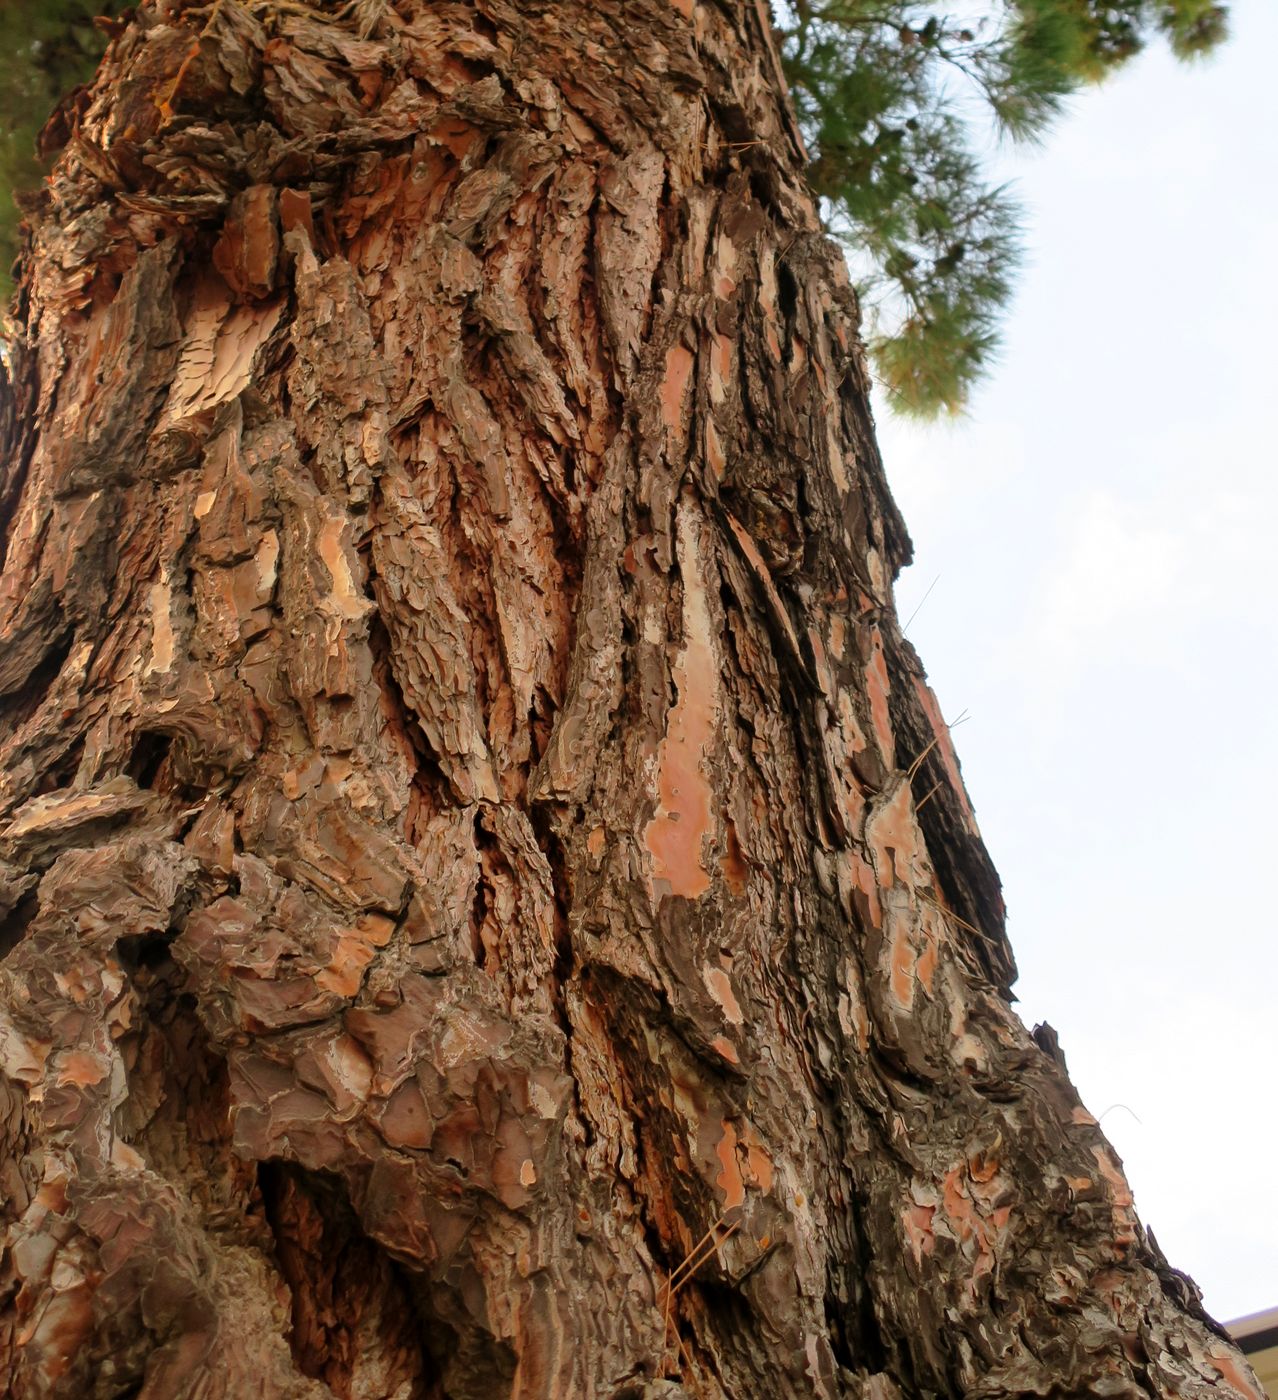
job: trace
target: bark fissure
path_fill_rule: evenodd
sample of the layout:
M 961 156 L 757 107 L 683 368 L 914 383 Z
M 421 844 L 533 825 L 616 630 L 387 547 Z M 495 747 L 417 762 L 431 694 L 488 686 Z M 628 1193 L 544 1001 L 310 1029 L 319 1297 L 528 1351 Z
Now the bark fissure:
M 272 1251 L 290 1291 L 290 1349 L 300 1372 L 323 1383 L 334 1396 L 386 1395 L 402 1400 L 432 1400 L 442 1394 L 431 1350 L 445 1350 L 428 1317 L 420 1315 L 410 1279 L 362 1231 L 340 1183 L 273 1161 L 259 1165 L 258 1176 L 265 1216 L 273 1239 Z

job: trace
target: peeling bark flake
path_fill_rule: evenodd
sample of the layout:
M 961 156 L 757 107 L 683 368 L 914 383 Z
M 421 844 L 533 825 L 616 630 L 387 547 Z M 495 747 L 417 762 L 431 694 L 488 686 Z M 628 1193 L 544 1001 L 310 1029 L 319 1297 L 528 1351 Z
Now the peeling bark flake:
M 667 894 L 696 900 L 710 888 L 711 878 L 704 864 L 703 839 L 712 832 L 711 801 L 714 793 L 705 770 L 711 751 L 718 713 L 718 661 L 714 647 L 699 538 L 699 519 L 692 507 L 682 502 L 678 509 L 678 537 L 680 572 L 683 585 L 683 644 L 673 670 L 678 699 L 670 712 L 658 756 L 659 806 L 645 833 L 645 843 L 653 858 L 649 884 L 655 900 Z

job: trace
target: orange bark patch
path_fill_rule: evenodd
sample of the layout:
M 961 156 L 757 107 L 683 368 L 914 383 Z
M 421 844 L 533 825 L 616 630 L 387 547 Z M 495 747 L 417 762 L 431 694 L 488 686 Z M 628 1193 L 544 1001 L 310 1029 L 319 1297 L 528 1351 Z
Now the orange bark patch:
M 918 979 L 928 994 L 932 994 L 935 972 L 938 959 L 937 941 L 934 935 L 929 935 L 925 949 L 918 959 L 916 968 Z
M 315 976 L 317 986 L 343 997 L 352 997 L 357 994 L 362 982 L 363 972 L 373 957 L 373 950 L 360 940 L 344 936 L 339 941 L 332 960 L 327 967 Z
M 711 829 L 711 788 L 702 768 L 711 746 L 718 711 L 716 662 L 712 642 L 712 626 L 700 560 L 697 521 L 690 506 L 680 505 L 678 520 L 679 558 L 683 581 L 683 617 L 684 645 L 673 672 L 679 697 L 669 716 L 666 735 L 659 748 L 659 807 L 645 831 L 645 843 L 653 858 L 650 885 L 654 899 L 665 893 L 696 899 L 711 886 L 702 858 L 702 841 Z
M 935 1246 L 935 1237 L 932 1224 L 936 1208 L 932 1206 L 912 1203 L 904 1210 L 902 1217 L 906 1237 L 917 1264 L 921 1264 L 923 1256 L 933 1254 Z
M 725 1194 L 724 1207 L 725 1211 L 741 1206 L 745 1197 L 745 1186 L 736 1155 L 737 1134 L 729 1121 L 723 1120 L 724 1133 L 715 1151 L 723 1169 L 715 1182 Z
M 690 21 L 693 17 L 695 8 L 695 0 L 672 0 L 673 6 Z
M 743 1015 L 732 988 L 730 980 L 723 970 L 709 966 L 703 969 L 703 978 L 710 993 L 722 1009 L 727 1020 L 737 1026 L 743 1023 Z
M 889 768 L 895 768 L 895 748 L 894 737 L 891 727 L 888 700 L 890 685 L 885 656 L 879 630 L 875 628 L 873 633 L 872 654 L 865 671 L 866 691 L 870 706 L 872 726 L 884 761 Z
M 1092 1147 L 1092 1153 L 1102 1174 L 1111 1187 L 1111 1195 L 1115 1208 L 1128 1209 L 1134 1204 L 1132 1193 L 1121 1171 L 1110 1155 L 1102 1146 Z
M 685 395 L 693 364 L 693 354 L 683 345 L 674 345 L 666 353 L 666 371 L 661 390 L 662 416 L 668 430 L 676 438 L 680 437 L 683 424 L 683 412 Z
M 1103 1146 L 1092 1147 L 1092 1153 L 1098 1164 L 1101 1174 L 1110 1188 L 1110 1194 L 1115 1251 L 1121 1257 L 1136 1238 L 1136 1224 L 1133 1210 L 1134 1200 L 1129 1187 L 1120 1169 L 1108 1151 Z
M 723 1036 L 716 1036 L 710 1043 L 712 1048 L 716 1050 L 724 1059 L 733 1064 L 740 1064 L 738 1053 L 730 1040 Z
M 946 1175 L 943 1186 L 943 1201 L 946 1212 L 954 1227 L 957 1237 L 964 1241 L 970 1238 L 975 1231 L 976 1221 L 974 1208 L 962 1186 L 961 1178 L 963 1167 L 954 1167 Z
M 712 419 L 707 416 L 705 426 L 705 448 L 707 460 L 716 478 L 722 480 L 726 465 L 726 459 L 717 430 Z
M 1253 1385 L 1239 1367 L 1236 1360 L 1227 1353 L 1213 1349 L 1208 1354 L 1210 1361 L 1226 1382 L 1247 1400 L 1265 1400 L 1263 1392 Z
M 963 1177 L 966 1167 L 965 1163 L 951 1169 L 946 1175 L 943 1185 L 943 1204 L 956 1238 L 963 1243 L 975 1238 L 977 1253 L 968 1287 L 969 1295 L 974 1296 L 976 1280 L 992 1271 L 995 1257 L 989 1240 L 995 1231 L 977 1211 L 963 1184 Z M 1002 1220 L 995 1218 L 994 1227 L 1001 1228 L 1010 1216 L 1010 1208 Z
M 765 1194 L 771 1190 L 774 1177 L 773 1165 L 771 1159 L 758 1147 L 752 1147 L 748 1153 L 748 1163 L 751 1173 L 758 1185 L 760 1190 Z
M 315 977 L 316 985 L 344 997 L 354 997 L 362 984 L 364 970 L 372 959 L 376 949 L 387 945 L 395 923 L 384 915 L 369 914 L 360 918 L 353 929 L 342 931 L 330 964 Z
M 874 812 L 866 826 L 866 835 L 874 854 L 877 877 L 884 888 L 891 888 L 895 878 L 908 887 L 913 883 L 911 864 L 921 854 L 921 834 L 917 826 L 909 784 L 902 780 L 890 799 Z
M 91 1087 L 101 1082 L 107 1077 L 108 1069 L 99 1056 L 90 1052 L 74 1051 L 62 1057 L 59 1064 L 57 1081 L 60 1086 L 69 1084 L 84 1087 Z
M 747 1170 L 752 1183 L 765 1194 L 771 1191 L 774 1179 L 774 1170 L 772 1160 L 748 1123 L 743 1128 L 741 1140 L 746 1152 Z

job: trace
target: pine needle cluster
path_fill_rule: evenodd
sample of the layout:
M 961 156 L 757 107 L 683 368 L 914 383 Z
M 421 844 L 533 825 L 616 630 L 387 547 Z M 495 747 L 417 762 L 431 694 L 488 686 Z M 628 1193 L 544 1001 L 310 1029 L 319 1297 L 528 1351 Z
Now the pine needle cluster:
M 1209 52 L 1226 35 L 1227 7 L 1209 0 L 951 0 L 950 9 L 906 0 L 777 0 L 778 30 L 787 77 L 812 158 L 809 178 L 824 202 L 830 228 L 847 242 L 861 280 L 876 370 L 898 412 L 925 418 L 960 410 L 997 351 L 998 327 L 1012 291 L 1021 245 L 1018 208 L 1008 189 L 988 183 L 979 152 L 982 125 L 1015 142 L 1040 140 L 1072 94 L 1130 60 L 1152 36 L 1162 33 L 1177 56 L 1189 60 Z

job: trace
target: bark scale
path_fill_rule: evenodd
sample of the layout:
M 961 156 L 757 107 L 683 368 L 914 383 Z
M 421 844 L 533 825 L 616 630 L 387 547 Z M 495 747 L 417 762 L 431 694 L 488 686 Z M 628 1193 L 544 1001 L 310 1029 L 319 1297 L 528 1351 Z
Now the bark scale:
M 60 118 L 74 134 L 45 194 L 21 277 L 5 432 L 0 870 L 3 880 L 0 1353 L 13 1397 L 453 1397 L 1260 1396 L 1251 1374 L 1138 1223 L 1118 1161 L 1070 1085 L 1050 1036 L 1031 1037 L 1012 1012 L 1002 902 L 938 709 L 892 609 L 892 580 L 910 550 L 874 447 L 855 304 L 840 254 L 820 235 L 763 5 L 752 0 L 358 1 L 345 6 L 148 0 L 118 33 L 95 85 Z

